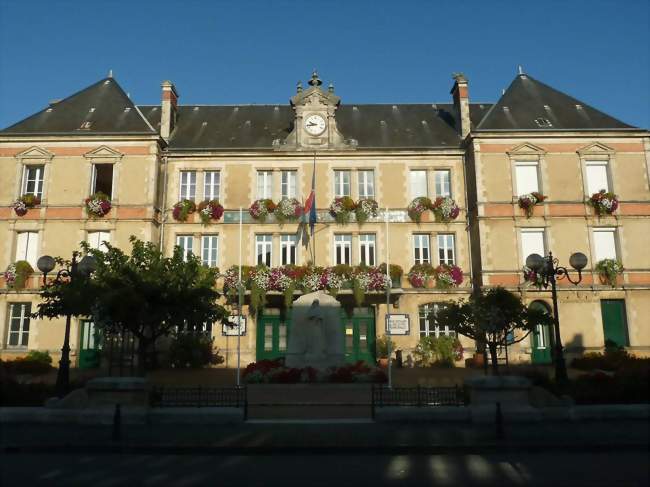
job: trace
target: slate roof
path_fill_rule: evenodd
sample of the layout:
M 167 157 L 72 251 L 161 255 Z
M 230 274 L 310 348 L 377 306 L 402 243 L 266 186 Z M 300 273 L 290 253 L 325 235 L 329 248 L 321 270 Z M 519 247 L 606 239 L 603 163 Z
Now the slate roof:
M 499 100 L 476 127 L 476 130 L 589 130 L 606 129 L 631 129 L 635 128 L 612 117 L 525 74 L 519 74 L 514 80 Z M 550 121 L 549 126 L 540 118 Z
M 90 86 L 1 131 L 0 134 L 12 135 L 59 134 L 92 135 L 105 134 L 155 134 L 155 131 L 122 89 L 114 78 L 105 78 Z

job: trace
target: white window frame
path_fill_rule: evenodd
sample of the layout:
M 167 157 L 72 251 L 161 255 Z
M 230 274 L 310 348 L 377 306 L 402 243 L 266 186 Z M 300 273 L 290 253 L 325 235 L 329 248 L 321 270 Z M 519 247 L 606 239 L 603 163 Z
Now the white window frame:
M 44 179 L 45 166 L 40 164 L 25 164 L 23 167 L 23 175 L 21 189 L 21 195 L 32 194 L 42 199 Z M 34 191 L 29 192 L 27 188 L 30 181 L 34 181 Z M 37 176 L 33 179 L 29 178 L 29 171 L 35 171 Z
M 539 162 L 535 160 L 520 160 L 515 162 L 515 177 L 516 195 L 520 196 L 534 192 L 541 192 L 539 166 Z M 530 182 L 524 178 L 531 175 L 531 167 L 534 171 L 534 185 Z
M 204 183 L 203 192 L 203 196 L 205 200 L 220 200 L 221 180 L 220 175 L 220 171 L 208 170 L 210 171 L 204 171 L 203 176 Z
M 271 267 L 273 263 L 273 238 L 272 234 L 257 234 L 255 237 L 255 250 L 256 254 L 255 260 L 257 265 L 263 264 L 267 266 L 267 267 Z M 268 261 L 266 258 L 268 255 Z
M 197 172 L 193 170 L 183 170 L 179 172 L 179 200 L 188 199 L 186 200 L 195 201 L 196 197 L 196 192 Z
M 201 235 L 201 258 L 202 264 L 208 267 L 218 267 L 219 255 L 219 240 L 218 235 L 214 234 Z
M 336 265 L 343 264 L 352 265 L 352 234 L 334 234 L 334 261 Z
M 427 170 L 423 169 L 411 169 L 409 172 L 409 188 L 411 199 L 418 197 L 428 197 L 428 177 Z M 413 177 L 417 174 L 423 174 L 423 181 L 418 181 Z M 423 182 L 424 186 L 424 192 L 420 191 L 416 186 L 421 186 Z
M 297 170 L 282 170 L 281 173 L 281 198 L 296 198 L 297 192 Z
M 431 263 L 431 236 L 428 234 L 419 233 L 415 233 L 412 237 L 413 245 L 413 260 L 414 264 L 418 264 Z M 425 255 L 425 249 L 426 251 L 426 258 Z
M 30 316 L 31 310 L 31 303 L 27 302 L 14 302 L 12 303 L 8 303 L 8 316 L 7 337 L 6 348 L 11 349 L 28 349 L 31 320 Z M 13 321 L 17 318 L 19 326 L 17 330 L 12 330 Z M 11 344 L 11 339 L 13 335 L 17 335 L 17 344 Z M 16 309 L 20 310 L 18 315 L 14 314 Z
M 520 246 L 522 258 L 522 264 L 525 264 L 527 257 L 533 253 L 537 253 L 543 257 L 546 255 L 547 244 L 546 243 L 546 232 L 544 228 L 527 228 L 525 229 L 520 229 Z M 531 235 L 534 234 L 541 234 L 542 250 L 537 249 L 530 251 L 526 249 L 525 239 L 524 235 Z
M 96 187 L 97 173 L 97 165 L 107 166 L 111 166 L 111 189 L 110 194 L 106 195 L 110 198 L 108 199 L 113 199 L 113 194 L 115 191 L 114 183 L 115 183 L 115 163 L 97 162 L 92 163 L 91 184 L 90 193 L 94 194 L 98 191 Z
M 436 196 L 443 197 L 452 197 L 451 184 L 451 169 L 436 169 L 434 172 L 434 177 Z
M 375 199 L 375 194 L 374 169 L 362 169 L 357 171 L 358 183 L 358 194 L 359 198 Z
M 444 233 L 446 234 L 438 234 L 437 237 L 438 259 L 438 264 L 442 264 L 455 265 L 456 263 L 455 238 L 455 234 Z
M 336 197 L 351 196 L 351 186 L 350 182 L 351 178 L 351 171 L 347 170 L 334 170 L 334 196 Z
M 429 314 L 437 312 L 439 305 L 435 303 L 428 303 L 418 306 L 418 329 L 420 336 L 434 336 L 438 338 L 441 336 L 448 336 L 455 337 L 456 333 L 447 326 L 442 330 L 437 326 L 431 326 L 433 325 L 428 318 Z M 424 324 L 424 328 L 423 330 L 422 324 Z
M 108 249 L 103 242 L 111 243 L 111 235 L 110 231 L 87 231 L 87 241 L 90 247 L 90 248 L 100 250 L 106 252 Z
M 595 193 L 598 193 L 602 188 L 607 192 L 611 191 L 610 165 L 608 160 L 585 160 L 585 176 L 586 194 L 590 196 Z M 593 181 L 593 172 L 595 168 L 604 168 L 604 176 L 605 188 L 599 186 L 603 186 Z M 592 168 L 592 175 L 590 178 L 590 168 Z
M 269 170 L 258 170 L 256 173 L 256 177 L 257 199 L 273 199 L 273 171 Z
M 594 227 L 592 230 L 593 247 L 594 264 L 604 259 L 608 258 L 616 260 L 620 260 L 618 256 L 619 256 L 617 241 L 617 232 L 615 228 L 611 227 Z M 598 237 L 601 235 L 608 235 L 607 239 L 611 238 L 611 242 L 607 242 L 609 248 L 606 250 L 601 245 L 605 243 L 603 239 Z
M 376 245 L 376 234 L 359 234 L 359 264 L 364 264 L 368 266 L 375 266 L 377 258 Z M 372 254 L 370 251 L 372 248 Z
M 179 246 L 182 250 L 183 261 L 187 261 L 188 257 L 190 253 L 194 254 L 193 245 L 194 247 L 194 236 L 192 235 L 182 234 L 184 235 L 176 235 L 176 246 Z
M 295 234 L 282 234 L 280 238 L 280 245 L 281 265 L 296 265 L 298 262 L 297 242 L 297 238 Z M 293 262 L 291 262 L 291 252 L 293 252 Z
M 24 260 L 30 263 L 33 269 L 37 269 L 36 263 L 37 263 L 39 251 L 39 232 L 29 231 L 22 231 L 16 233 L 15 261 Z

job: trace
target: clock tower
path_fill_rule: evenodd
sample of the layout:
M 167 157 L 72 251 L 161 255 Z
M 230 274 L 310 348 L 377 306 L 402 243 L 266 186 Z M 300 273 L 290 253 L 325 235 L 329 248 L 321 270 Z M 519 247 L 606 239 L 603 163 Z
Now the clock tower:
M 329 150 L 352 149 L 356 148 L 356 140 L 346 140 L 337 128 L 335 115 L 340 103 L 340 98 L 334 94 L 334 88 L 331 83 L 326 93 L 321 88 L 322 83 L 315 70 L 308 83 L 310 87 L 304 91 L 300 81 L 297 86 L 297 93 L 290 100 L 294 113 L 294 128 L 284 141 L 278 141 L 274 145 L 277 150 Z

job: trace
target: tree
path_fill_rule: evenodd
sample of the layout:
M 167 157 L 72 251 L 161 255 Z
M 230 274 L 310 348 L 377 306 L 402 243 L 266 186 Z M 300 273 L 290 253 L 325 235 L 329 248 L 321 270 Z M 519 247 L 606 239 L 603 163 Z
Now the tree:
M 431 319 L 439 328 L 447 327 L 457 333 L 487 344 L 490 354 L 493 373 L 498 374 L 497 351 L 499 346 L 504 346 L 522 341 L 539 325 L 552 325 L 552 317 L 543 311 L 526 307 L 516 295 L 500 287 L 496 287 L 472 296 L 469 300 L 461 300 L 457 302 L 449 302 L 439 308 L 437 312 L 433 313 Z
M 138 365 L 141 372 L 148 364 L 147 358 L 148 352 L 157 339 L 185 329 L 196 330 L 204 324 L 222 321 L 229 313 L 215 301 L 220 297 L 215 288 L 218 270 L 204 267 L 198 258 L 190 254 L 185 260 L 180 248 L 176 247 L 172 257 L 165 257 L 153 243 L 145 243 L 132 236 L 130 240 L 132 247 L 131 256 L 106 242 L 107 252 L 91 249 L 85 241 L 81 245 L 85 252 L 95 257 L 97 263 L 96 270 L 83 286 L 77 285 L 73 289 L 66 283 L 44 288 L 41 294 L 44 302 L 39 305 L 38 316 L 49 317 L 61 316 L 67 310 L 73 310 L 75 315 L 92 316 L 96 326 L 106 333 L 117 332 L 130 332 L 137 340 Z

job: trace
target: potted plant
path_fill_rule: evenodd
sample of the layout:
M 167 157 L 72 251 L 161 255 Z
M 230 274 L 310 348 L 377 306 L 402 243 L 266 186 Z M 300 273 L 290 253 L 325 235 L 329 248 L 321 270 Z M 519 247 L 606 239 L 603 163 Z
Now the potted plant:
M 434 271 L 433 267 L 429 264 L 414 264 L 407 275 L 408 280 L 412 287 L 417 288 L 425 288 L 429 279 L 434 275 Z
M 41 201 L 39 197 L 32 194 L 25 194 L 20 197 L 15 201 L 13 202 L 12 206 L 17 216 L 23 216 L 27 213 L 28 209 L 33 208 L 41 203 Z
M 349 223 L 352 212 L 354 211 L 356 206 L 354 202 L 351 198 L 347 196 L 339 197 L 334 199 L 329 208 L 330 215 L 334 218 L 336 222 L 343 225 Z
M 391 285 L 393 288 L 397 288 L 401 287 L 401 280 L 404 272 L 401 266 L 394 264 L 390 264 L 389 269 L 389 273 L 391 280 Z M 384 263 L 379 266 L 380 271 L 385 274 L 386 270 L 386 264 Z
M 599 276 L 601 283 L 615 287 L 618 279 L 618 275 L 622 274 L 624 269 L 620 261 L 613 259 L 602 259 L 595 264 L 595 269 Z
M 276 206 L 271 199 L 259 199 L 254 201 L 249 208 L 249 213 L 252 218 L 262 223 L 264 223 L 269 215 L 274 212 Z
M 296 198 L 282 198 L 278 203 L 273 212 L 276 218 L 279 223 L 283 223 L 286 221 L 296 221 L 301 216 L 302 212 L 302 207 Z
M 533 214 L 535 206 L 543 202 L 547 198 L 539 192 L 533 192 L 519 196 L 518 201 L 518 206 L 525 211 L 527 218 L 530 218 Z
M 220 204 L 218 200 L 204 200 L 198 205 L 199 216 L 203 224 L 207 224 L 213 221 L 217 221 L 223 216 L 224 210 L 223 206 Z
M 91 216 L 102 217 L 106 215 L 111 209 L 111 202 L 109 196 L 101 192 L 97 192 L 85 200 L 85 205 L 87 213 Z
M 588 202 L 594 209 L 597 215 L 600 216 L 614 213 L 619 205 L 618 196 L 611 192 L 608 192 L 603 189 L 591 196 Z
M 423 213 L 431 208 L 432 204 L 430 199 L 426 197 L 417 197 L 411 201 L 407 208 L 407 212 L 409 217 L 413 221 L 419 224 L 421 221 Z
M 448 222 L 457 218 L 460 212 L 460 209 L 456 203 L 452 198 L 448 197 L 437 197 L 431 206 L 433 212 L 437 221 Z
M 357 223 L 362 224 L 366 222 L 369 218 L 378 216 L 378 203 L 373 199 L 365 198 L 359 200 L 356 205 L 355 209 L 356 219 Z
M 188 220 L 189 215 L 196 211 L 196 205 L 193 200 L 183 199 L 177 203 L 173 206 L 172 215 L 175 220 L 180 222 L 184 222 Z
M 436 287 L 440 289 L 447 289 L 459 286 L 463 281 L 463 273 L 461 268 L 455 265 L 441 264 L 435 269 L 434 273 L 436 280 Z
M 384 335 L 376 339 L 376 353 L 380 367 L 385 368 L 388 366 L 389 354 L 389 345 L 392 354 L 396 348 L 395 342 L 388 336 Z
M 21 260 L 9 265 L 4 273 L 4 276 L 7 287 L 11 289 L 18 290 L 24 289 L 27 280 L 34 271 L 31 265 L 27 261 Z
M 543 277 L 539 274 L 528 267 L 524 265 L 523 269 L 524 277 L 526 283 L 533 285 L 539 289 L 543 288 Z

